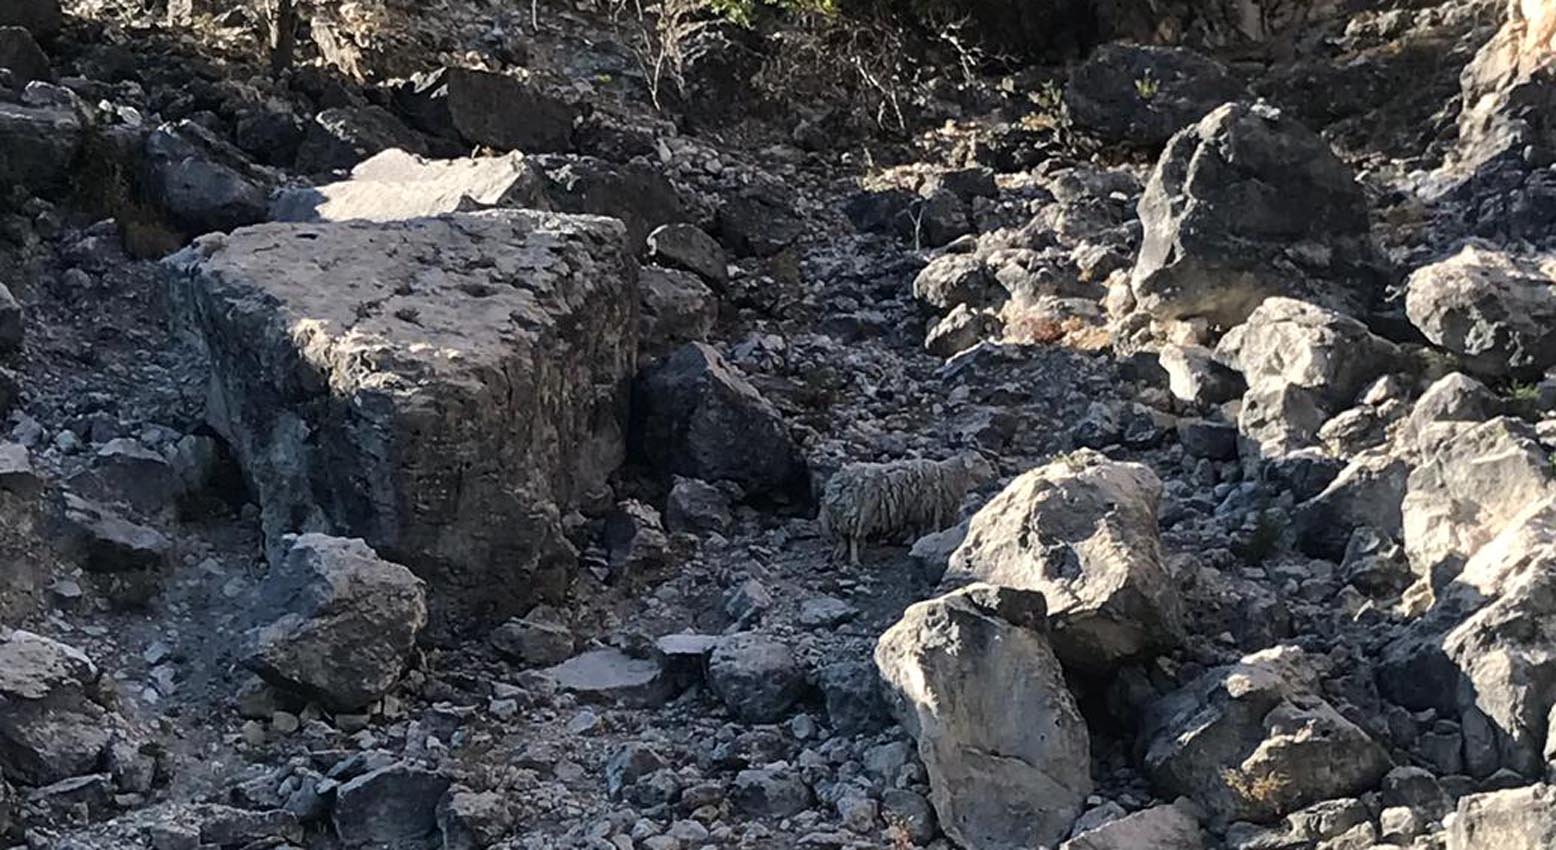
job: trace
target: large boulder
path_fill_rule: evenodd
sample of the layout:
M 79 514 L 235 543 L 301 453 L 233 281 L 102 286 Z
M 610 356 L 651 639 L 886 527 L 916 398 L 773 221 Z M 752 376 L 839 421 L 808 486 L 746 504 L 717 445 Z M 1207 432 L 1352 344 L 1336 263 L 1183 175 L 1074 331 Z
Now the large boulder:
M 1456 812 L 1447 826 L 1447 849 L 1453 850 L 1545 850 L 1556 845 L 1556 785 L 1536 784 L 1524 787 L 1464 796 L 1459 799 Z
M 212 384 L 207 416 L 231 446 L 255 489 L 271 554 L 284 533 L 313 531 L 362 538 L 384 557 L 406 565 L 431 583 L 435 603 L 461 602 L 468 611 L 502 619 L 560 592 L 576 555 L 561 533 L 559 512 L 598 492 L 624 456 L 625 411 L 636 353 L 637 276 L 619 223 L 604 219 L 515 211 L 490 211 L 395 223 L 268 224 L 200 241 L 171 259 L 176 319 L 204 344 L 212 361 Z
M 35 80 L 49 81 L 53 79 L 52 66 L 47 56 L 29 31 L 21 27 L 0 25 L 0 67 L 10 71 L 14 83 L 20 88 Z
M 1388 449 L 1377 449 L 1357 455 L 1321 492 L 1299 505 L 1293 517 L 1297 532 L 1297 543 L 1302 552 L 1336 561 L 1342 560 L 1352 535 L 1358 528 L 1369 528 L 1392 539 L 1400 538 L 1403 530 L 1402 507 L 1411 468 L 1406 460 Z
M 83 128 L 81 118 L 71 106 L 42 103 L 33 105 L 0 101 L 0 185 L 18 185 L 33 191 L 58 190 L 66 181 L 82 142 Z
M 462 68 L 447 68 L 414 76 L 395 91 L 395 103 L 411 124 L 429 134 L 504 151 L 535 153 L 563 152 L 573 147 L 574 125 L 580 113 L 578 107 L 541 91 L 534 83 L 508 75 Z
M 664 476 L 679 475 L 711 481 L 730 481 L 742 486 L 748 495 L 802 499 L 808 486 L 807 467 L 780 414 L 743 376 L 709 345 L 691 342 L 677 350 L 639 380 L 634 407 L 634 446 Z
M 423 585 L 407 568 L 381 559 L 364 542 L 307 533 L 290 540 L 290 548 L 266 576 L 256 604 L 262 623 L 251 634 L 250 665 L 267 681 L 320 702 L 333 711 L 359 710 L 386 693 L 403 671 L 428 616 Z
M 1383 748 L 1321 696 L 1320 674 L 1302 650 L 1287 646 L 1256 652 L 1231 665 L 1213 669 L 1148 707 L 1141 728 L 1145 772 L 1161 791 L 1193 797 L 1217 820 L 1267 822 L 1320 800 L 1353 795 L 1373 788 L 1391 766 Z
M 929 776 L 931 799 L 944 832 L 957 844 L 970 850 L 1013 850 L 1057 843 L 1065 837 L 1091 789 L 1089 734 L 1043 631 L 1046 614 L 1041 593 L 979 584 L 909 607 L 900 620 L 881 636 L 874 657 L 888 688 L 893 712 L 917 742 L 919 755 Z
M 1205 843 L 1204 834 L 1196 817 L 1187 810 L 1188 806 L 1160 805 L 1124 816 L 1083 832 L 1060 846 L 1059 850 L 1203 850 Z
M 779 721 L 804 692 L 805 672 L 786 644 L 773 638 L 745 632 L 722 640 L 709 657 L 707 668 L 708 684 L 734 716 L 747 723 L 771 723 Z
M 1431 342 L 1462 356 L 1466 367 L 1484 376 L 1537 375 L 1556 364 L 1556 255 L 1517 255 L 1471 245 L 1446 260 L 1416 269 L 1409 278 L 1405 304 L 1409 318 Z
M 1349 313 L 1359 313 L 1375 296 L 1373 264 L 1375 259 L 1369 236 L 1365 198 L 1352 173 L 1316 134 L 1269 106 L 1229 102 L 1173 137 L 1154 169 L 1138 206 L 1145 237 L 1130 281 L 1138 308 L 1161 320 L 1198 317 L 1228 329 L 1244 320 L 1265 297 L 1282 293 Z
M 307 127 L 296 154 L 296 167 L 305 173 L 316 174 L 351 168 L 367 158 L 389 149 L 401 149 L 413 154 L 428 154 L 427 141 L 383 107 L 371 105 L 359 107 L 338 107 L 322 110 Z
M 1481 423 L 1446 422 L 1427 427 L 1418 439 L 1421 457 L 1409 476 L 1401 508 L 1403 541 L 1414 572 L 1438 588 L 1456 576 L 1468 558 L 1505 528 L 1529 506 L 1556 494 L 1556 472 L 1530 426 L 1517 419 L 1501 417 Z
M 0 773 L 10 780 L 32 785 L 46 785 L 97 770 L 113 735 L 113 715 L 103 706 L 98 667 L 82 653 L 69 645 L 29 632 L 0 630 Z
M 635 161 L 620 165 L 596 158 L 547 156 L 534 158 L 546 178 L 546 192 L 552 206 L 560 211 L 609 216 L 621 220 L 626 226 L 634 252 L 645 246 L 648 235 L 663 225 L 684 221 L 687 217 L 686 204 L 677 189 L 659 170 L 643 161 Z
M 1164 564 L 1157 518 L 1162 483 L 1142 464 L 1113 461 L 1094 451 L 1083 450 L 1017 477 L 971 519 L 964 541 L 951 555 L 946 582 L 975 581 L 1042 592 L 1053 620 L 1051 643 L 1064 664 L 1091 671 L 1108 671 L 1126 660 L 1177 645 L 1183 638 L 1183 605 Z
M 1248 91 L 1218 62 L 1186 48 L 1114 43 L 1100 47 L 1072 73 L 1065 91 L 1065 106 L 1075 123 L 1106 141 L 1153 148 L 1167 142 L 1175 133 L 1199 120 L 1219 105 L 1247 97 Z
M 415 848 L 429 846 L 435 841 L 439 830 L 438 807 L 451 785 L 451 780 L 440 773 L 407 763 L 396 763 L 367 772 L 340 784 L 335 793 L 335 803 L 331 811 L 331 823 L 345 848 Z
M 59 0 L 7 0 L 0 8 L 0 26 L 15 26 L 29 30 L 37 37 L 45 39 L 59 33 L 63 23 L 63 17 Z
M 291 188 L 280 191 L 271 200 L 269 216 L 274 221 L 305 222 L 354 220 L 395 221 L 489 208 L 547 209 L 541 175 L 518 152 L 501 157 L 431 160 L 397 149 L 386 150 L 357 165 L 347 180 L 316 187 Z
M 163 126 L 148 136 L 145 142 L 145 177 L 149 192 L 168 217 L 187 234 L 229 230 L 265 220 L 270 191 L 280 182 L 278 175 L 250 161 L 243 152 L 198 123 L 189 120 Z
M 1333 414 L 1350 407 L 1369 382 L 1397 366 L 1403 360 L 1397 346 L 1371 333 L 1363 323 L 1338 312 L 1290 298 L 1272 297 L 1263 301 L 1248 317 L 1246 321 L 1226 334 L 1215 347 L 1217 360 L 1241 372 L 1249 387 L 1296 387 L 1308 391 L 1326 412 Z
M 1469 170 L 1503 156 L 1522 157 L 1527 148 L 1542 150 L 1549 156 L 1556 148 L 1556 56 L 1556 11 L 1550 4 L 1536 0 L 1504 0 L 1505 23 L 1461 73 L 1462 107 L 1459 119 L 1459 144 L 1456 167 Z

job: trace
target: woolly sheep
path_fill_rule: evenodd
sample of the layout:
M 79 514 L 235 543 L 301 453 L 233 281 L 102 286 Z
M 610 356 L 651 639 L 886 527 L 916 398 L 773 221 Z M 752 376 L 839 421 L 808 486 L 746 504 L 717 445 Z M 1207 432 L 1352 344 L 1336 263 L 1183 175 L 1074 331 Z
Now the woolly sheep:
M 972 452 L 940 461 L 909 459 L 883 463 L 855 463 L 844 466 L 830 478 L 823 492 L 819 515 L 822 529 L 835 543 L 835 558 L 847 554 L 851 564 L 858 565 L 860 544 L 871 538 L 905 542 L 905 538 L 941 530 L 955 520 L 962 501 L 970 490 L 994 478 L 997 473 L 987 460 Z

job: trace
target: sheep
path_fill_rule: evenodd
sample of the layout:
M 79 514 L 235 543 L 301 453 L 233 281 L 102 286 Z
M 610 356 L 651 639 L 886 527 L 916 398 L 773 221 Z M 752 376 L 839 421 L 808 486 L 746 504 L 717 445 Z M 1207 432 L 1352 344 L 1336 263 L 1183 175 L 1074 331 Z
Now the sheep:
M 838 470 L 827 483 L 820 502 L 819 517 L 822 531 L 835 542 L 834 557 L 841 559 L 846 551 L 851 565 L 858 566 L 860 545 L 869 537 L 904 542 L 910 533 L 915 536 L 941 530 L 955 520 L 962 502 L 970 490 L 993 479 L 997 473 L 987 460 L 973 452 L 940 461 L 909 459 L 885 463 L 852 463 Z

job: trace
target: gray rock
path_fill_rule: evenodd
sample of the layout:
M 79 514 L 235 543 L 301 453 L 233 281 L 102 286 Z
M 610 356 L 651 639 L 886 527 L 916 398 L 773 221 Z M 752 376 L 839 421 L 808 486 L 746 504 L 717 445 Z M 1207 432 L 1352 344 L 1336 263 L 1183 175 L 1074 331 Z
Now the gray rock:
M 1245 436 L 1242 453 L 1260 457 L 1276 457 L 1316 445 L 1320 429 L 1329 416 L 1317 394 L 1300 386 L 1266 383 L 1250 388 L 1244 396 L 1238 418 L 1238 429 Z
M 1221 461 L 1237 459 L 1238 454 L 1238 428 L 1229 423 L 1200 419 L 1180 419 L 1176 426 L 1178 438 L 1186 453 L 1193 457 Z
M 198 821 L 200 840 L 204 845 L 222 847 L 246 846 L 256 843 L 269 844 L 278 839 L 284 842 L 298 842 L 302 840 L 302 829 L 296 817 L 289 812 L 277 809 L 259 811 L 242 809 L 221 805 L 201 806 L 194 814 L 194 819 Z
M 65 183 L 80 147 L 83 133 L 82 121 L 75 110 L 69 106 L 49 105 L 29 105 L 0 101 L 0 156 L 0 185 L 19 185 L 32 191 L 46 191 L 58 189 Z
M 719 209 L 716 217 L 717 235 L 721 243 L 738 257 L 766 257 L 774 255 L 791 245 L 803 233 L 803 226 L 787 199 L 772 191 L 760 188 L 726 199 Z
M 501 157 L 431 160 L 391 147 L 356 165 L 347 180 L 316 187 L 282 189 L 270 200 L 269 217 L 273 221 L 304 222 L 362 220 L 388 222 L 491 208 L 517 208 L 544 209 L 548 206 L 542 178 L 521 154 L 516 153 Z
M 635 441 L 649 461 L 664 475 L 681 475 L 711 481 L 731 481 L 741 486 L 748 494 L 792 499 L 809 489 L 807 467 L 777 410 L 710 346 L 694 342 L 679 349 L 641 378 L 637 392 Z
M 8 0 L 6 4 L 0 8 L 0 26 L 14 26 L 26 29 L 38 37 L 45 39 L 58 33 L 63 23 L 60 0 Z
M 319 174 L 349 169 L 371 156 L 390 149 L 399 149 L 415 155 L 428 154 L 427 141 L 399 120 L 394 114 L 379 105 L 328 108 L 320 111 L 308 125 L 296 156 L 296 167 L 306 174 Z
M 1318 801 L 1372 789 L 1392 765 L 1382 747 L 1320 696 L 1319 674 L 1308 657 L 1296 647 L 1284 646 L 1248 655 L 1233 665 L 1213 669 L 1148 707 L 1141 729 L 1145 771 L 1160 791 L 1191 796 L 1218 820 L 1266 822 Z
M 1003 323 L 997 315 L 987 311 L 974 311 L 965 304 L 958 304 L 944 317 L 934 324 L 927 334 L 924 345 L 926 351 L 936 356 L 948 359 L 990 338 L 998 338 L 1003 331 Z
M 741 770 L 735 777 L 731 798 L 736 807 L 745 814 L 757 817 L 782 818 L 796 815 L 810 807 L 812 800 L 810 789 L 800 778 L 788 772 L 770 768 Z
M 1549 78 L 1549 39 L 1552 23 L 1548 8 L 1538 3 L 1505 2 L 1501 28 L 1479 50 L 1473 60 L 1460 74 L 1462 108 L 1459 113 L 1458 142 L 1455 170 L 1461 172 L 1478 170 L 1499 160 L 1521 161 L 1528 150 L 1549 152 L 1556 149 L 1556 127 L 1549 115 L 1556 107 L 1556 88 Z
M 48 57 L 39 46 L 33 36 L 27 29 L 17 26 L 0 26 L 0 68 L 9 69 L 15 81 L 22 86 L 36 80 L 48 81 L 53 79 L 52 68 Z
M 1410 319 L 1432 343 L 1463 356 L 1465 365 L 1478 374 L 1499 377 L 1507 374 L 1536 375 L 1556 364 L 1556 294 L 1550 282 L 1556 278 L 1556 255 L 1515 255 L 1471 245 L 1448 259 L 1415 270 L 1408 280 L 1405 304 Z
M 653 659 L 633 657 L 615 649 L 599 649 L 585 652 L 546 670 L 560 688 L 588 701 L 632 707 L 650 707 L 662 705 L 675 695 L 676 687 L 659 662 Z
M 652 266 L 640 270 L 639 283 L 642 300 L 639 336 L 641 351 L 650 354 L 663 353 L 687 343 L 704 341 L 714 328 L 718 314 L 718 301 L 713 292 L 699 277 L 689 272 Z
M 1343 556 L 1353 533 L 1359 528 L 1370 528 L 1397 540 L 1404 533 L 1401 506 L 1407 487 L 1409 464 L 1403 459 L 1386 450 L 1375 450 L 1356 457 L 1319 493 L 1299 505 L 1293 516 L 1298 548 L 1311 555 L 1336 560 Z
M 561 612 L 551 606 L 539 605 L 521 619 L 512 619 L 495 629 L 490 636 L 491 642 L 498 651 L 508 658 L 530 666 L 553 666 L 561 663 L 574 655 L 575 639 Z
M 1348 313 L 1356 313 L 1375 296 L 1370 266 L 1376 261 L 1369 241 L 1365 199 L 1351 172 L 1316 134 L 1268 106 L 1230 102 L 1174 136 L 1155 167 L 1139 206 L 1145 237 L 1132 276 L 1132 289 L 1139 308 L 1160 319 L 1199 317 L 1226 328 L 1241 323 L 1267 295 L 1294 295 Z
M 153 570 L 163 566 L 172 550 L 172 543 L 163 535 L 154 529 L 130 522 L 107 507 L 66 492 L 64 520 L 80 553 L 83 567 L 90 572 L 115 573 Z
M 101 702 L 100 673 L 91 660 L 73 647 L 28 631 L 0 629 L 0 771 L 9 779 L 33 785 L 47 785 L 96 770 L 114 734 L 114 718 Z
M 1158 361 L 1168 377 L 1169 387 L 1174 396 L 1189 403 L 1201 405 L 1218 405 L 1241 396 L 1246 389 L 1244 378 L 1238 371 L 1217 361 L 1212 351 L 1201 346 L 1165 344 L 1158 353 Z
M 607 216 L 619 219 L 626 225 L 630 248 L 637 254 L 645 244 L 648 234 L 662 225 L 684 221 L 688 216 L 685 202 L 676 188 L 660 171 L 642 161 L 617 164 L 590 157 L 535 157 L 546 177 L 547 194 L 554 208 L 566 212 Z
M 348 712 L 360 709 L 384 695 L 400 677 L 428 616 L 423 583 L 406 568 L 379 558 L 363 541 L 308 534 L 288 539 L 289 548 L 267 575 L 259 590 L 257 627 L 250 633 L 251 649 L 248 663 L 268 682 L 317 700 L 333 711 Z
M 1058 662 L 1041 630 L 1045 615 L 1041 593 L 976 584 L 907 609 L 901 620 L 882 635 L 874 657 L 890 692 L 893 713 L 914 738 L 929 778 L 933 805 L 948 837 L 962 847 L 1013 848 L 1056 843 L 1065 836 L 1092 788 L 1089 738 L 1085 723 L 1066 686 Z
M 816 674 L 817 686 L 822 694 L 829 723 L 836 732 L 847 735 L 867 733 L 878 729 L 890 718 L 882 694 L 879 674 L 874 665 L 867 662 L 839 661 L 819 667 Z
M 1447 850 L 1490 850 L 1543 850 L 1556 843 L 1556 787 L 1545 784 L 1534 784 L 1526 787 L 1465 796 L 1459 799 L 1457 810 L 1447 830 Z
M 691 224 L 675 223 L 659 226 L 647 235 L 646 243 L 649 259 L 659 264 L 692 272 L 712 287 L 723 288 L 729 283 L 728 259 L 719 243 L 705 232 Z
M 165 125 L 146 138 L 144 150 L 149 192 L 174 223 L 186 233 L 194 235 L 216 231 L 226 231 L 265 220 L 269 194 L 279 182 L 279 176 L 251 162 L 243 152 L 199 124 L 187 121 Z
M 718 488 L 698 479 L 675 476 L 666 504 L 665 523 L 668 530 L 704 534 L 714 532 L 723 533 L 728 531 L 734 522 L 729 497 Z
M 1060 850 L 1189 850 L 1204 850 L 1205 839 L 1197 819 L 1182 808 L 1172 805 L 1161 805 L 1130 814 L 1081 833 L 1060 846 Z
M 24 334 L 23 310 L 8 288 L 0 283 L 0 354 L 14 353 L 21 350 Z
M 527 153 L 551 153 L 569 150 L 573 145 L 574 125 L 579 115 L 578 107 L 542 91 L 537 85 L 513 76 L 477 70 L 450 67 L 412 77 L 395 92 L 395 104 L 413 125 L 431 134 L 504 151 L 521 151 Z
M 186 487 L 178 473 L 162 454 L 152 451 L 132 438 L 117 438 L 102 445 L 94 455 L 91 470 L 83 481 L 72 478 L 71 485 L 91 497 L 109 501 L 122 501 L 139 513 L 150 515 L 173 513 Z
M 439 773 L 404 763 L 396 763 L 367 772 L 340 785 L 336 792 L 336 801 L 332 811 L 332 823 L 343 846 L 349 848 L 389 848 L 396 850 L 423 847 L 439 832 L 438 806 L 451 784 L 450 780 Z
M 436 815 L 443 850 L 484 850 L 496 844 L 510 832 L 514 822 L 512 811 L 504 795 L 494 791 L 480 792 L 455 787 L 449 789 L 438 805 Z
M 722 641 L 709 658 L 708 681 L 711 688 L 734 716 L 747 723 L 771 723 L 780 720 L 801 696 L 805 685 L 805 672 L 786 644 L 756 633 L 737 634 Z
M 939 832 L 938 823 L 933 809 L 928 800 L 918 793 L 904 789 L 888 788 L 881 793 L 881 815 L 887 823 L 901 829 L 908 839 L 919 845 L 928 845 Z
M 978 581 L 1041 592 L 1048 602 L 1054 650 L 1066 665 L 1093 671 L 1107 671 L 1134 657 L 1177 644 L 1184 634 L 1182 603 L 1164 565 L 1157 519 L 1162 484 L 1145 465 L 1114 462 L 1095 452 L 1083 450 L 1017 477 L 971 519 L 966 539 L 951 556 L 946 583 Z
M 577 556 L 561 533 L 560 512 L 603 489 L 605 478 L 623 458 L 628 379 L 634 370 L 636 288 L 620 225 L 608 220 L 516 211 L 492 211 L 394 223 L 267 224 L 199 242 L 169 260 L 175 272 L 172 297 L 179 323 L 203 342 L 212 359 L 213 397 L 207 416 L 228 442 L 255 490 L 268 543 L 298 529 L 361 537 L 429 580 L 440 606 L 482 618 L 500 619 L 560 593 Z M 359 283 L 350 289 L 336 285 L 343 275 Z
M 977 308 L 996 306 L 1004 299 L 1004 294 L 987 269 L 982 258 L 973 255 L 952 253 L 942 255 L 929 262 L 916 276 L 912 285 L 912 294 L 917 301 L 933 310 L 943 312 L 961 305 Z
M 1247 90 L 1220 63 L 1185 48 L 1106 43 L 1072 71 L 1065 93 L 1065 104 L 1074 123 L 1108 142 L 1120 142 L 1141 147 L 1157 147 L 1223 103 L 1247 97 Z
M 1241 372 L 1250 388 L 1300 388 L 1309 392 L 1323 411 L 1331 414 L 1352 406 L 1363 389 L 1377 377 L 1391 370 L 1403 360 L 1395 345 L 1374 335 L 1361 322 L 1332 310 L 1286 297 L 1271 297 L 1263 301 L 1242 324 L 1230 332 L 1217 344 L 1215 358 Z

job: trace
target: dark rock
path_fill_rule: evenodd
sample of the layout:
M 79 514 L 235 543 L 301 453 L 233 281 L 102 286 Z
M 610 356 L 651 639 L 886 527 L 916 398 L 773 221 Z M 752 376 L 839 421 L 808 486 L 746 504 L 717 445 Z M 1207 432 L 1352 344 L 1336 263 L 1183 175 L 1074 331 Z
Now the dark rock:
M 518 150 L 527 153 L 550 153 L 567 151 L 573 147 L 574 124 L 580 114 L 578 107 L 543 92 L 537 85 L 512 76 L 461 68 L 447 68 L 414 76 L 395 91 L 395 104 L 411 124 L 430 134 L 505 151 Z
M 573 656 L 575 639 L 559 610 L 542 604 L 531 611 L 521 619 L 512 619 L 495 629 L 490 636 L 491 643 L 503 656 L 530 666 L 550 666 L 558 664 Z
M 1237 459 L 1238 453 L 1238 430 L 1233 424 L 1202 419 L 1181 419 L 1177 424 L 1177 432 L 1180 443 L 1188 454 L 1195 457 L 1221 461 Z
M 35 80 L 52 81 L 53 73 L 49 59 L 26 28 L 12 26 L 0 26 L 0 68 L 9 69 L 16 83 L 24 85 Z
M 1109 143 L 1125 143 L 1142 147 L 1156 147 L 1221 104 L 1247 97 L 1247 91 L 1220 63 L 1186 48 L 1120 44 L 1103 45 L 1072 72 L 1065 94 L 1065 104 L 1074 123 Z
M 698 479 L 675 476 L 673 485 L 667 499 L 665 518 L 666 527 L 670 530 L 702 534 L 714 532 L 726 533 L 734 523 L 729 496 L 722 490 Z
M 760 635 L 747 633 L 734 636 L 721 642 L 709 659 L 708 680 L 711 687 L 734 716 L 747 723 L 769 723 L 779 721 L 803 693 L 805 682 L 804 671 L 785 643 Z
M 829 722 L 836 732 L 846 735 L 866 734 L 877 730 L 889 719 L 887 706 L 882 694 L 879 675 L 872 663 L 841 661 L 825 665 L 817 671 L 817 685 L 823 696 Z
M 621 165 L 590 157 L 546 157 L 533 158 L 546 177 L 546 194 L 555 209 L 567 212 L 610 216 L 626 223 L 631 250 L 638 252 L 644 244 L 649 234 L 662 225 L 684 221 L 687 215 L 684 201 L 675 187 L 660 171 L 640 160 Z
M 695 273 L 710 285 L 721 288 L 729 284 L 728 259 L 719 243 L 702 230 L 690 224 L 679 223 L 662 225 L 647 236 L 648 257 L 655 262 Z
M 114 573 L 157 569 L 163 565 L 172 549 L 170 541 L 157 530 L 129 522 L 106 507 L 67 492 L 65 496 L 65 520 L 81 552 L 83 567 L 91 572 Z
M 58 33 L 63 25 L 63 17 L 59 0 L 7 0 L 0 8 L 0 26 L 25 28 L 41 39 L 46 39 Z
M 717 212 L 717 232 L 721 243 L 738 257 L 769 257 L 791 245 L 803 233 L 803 224 L 793 209 L 792 204 L 771 191 L 753 191 L 727 199 Z
M 112 717 L 99 701 L 100 673 L 92 661 L 75 648 L 31 632 L 0 630 L 0 769 L 6 777 L 33 785 L 44 785 L 96 770 L 113 734 Z
M 715 327 L 718 311 L 718 302 L 712 291 L 697 275 L 686 271 L 649 266 L 640 270 L 638 281 L 642 299 L 639 336 L 640 350 L 646 353 L 659 353 L 688 343 L 704 341 Z
M 248 636 L 253 647 L 247 662 L 270 683 L 320 701 L 331 710 L 347 712 L 360 709 L 383 695 L 399 678 L 427 617 L 423 584 L 406 568 L 379 558 L 364 542 L 308 533 L 289 540 L 290 548 L 270 571 L 260 589 L 257 605 L 259 626 Z
M 1138 206 L 1145 236 L 1131 280 L 1138 307 L 1159 319 L 1201 317 L 1226 328 L 1240 323 L 1266 296 L 1283 294 L 1301 297 L 1346 313 L 1360 313 L 1376 295 L 1365 197 L 1351 172 L 1316 134 L 1269 106 L 1236 103 L 1224 105 L 1174 136 L 1159 160 Z
M 615 649 L 599 649 L 585 652 L 547 670 L 559 687 L 587 701 L 631 707 L 650 707 L 662 705 L 675 695 L 678 687 L 656 659 L 634 657 Z
M 758 393 L 741 374 L 709 346 L 697 342 L 678 349 L 664 363 L 641 377 L 636 392 L 634 442 L 638 451 L 664 475 L 682 475 L 710 481 L 733 481 L 749 494 L 774 497 L 805 498 L 808 481 L 806 465 L 777 410 Z
M 513 814 L 505 795 L 493 791 L 477 792 L 455 787 L 444 796 L 437 809 L 437 821 L 442 842 L 441 850 L 484 850 L 495 845 L 510 832 L 514 822 Z
M 145 147 L 147 180 L 150 193 L 170 218 L 188 234 L 195 235 L 212 231 L 226 231 L 265 220 L 269 194 L 279 181 L 277 176 L 252 163 L 240 150 L 197 123 L 187 120 L 174 125 L 165 125 L 146 138 Z
M 342 784 L 337 790 L 332 822 L 343 846 L 348 848 L 411 847 L 423 846 L 439 831 L 438 806 L 451 784 L 448 778 L 438 773 L 403 763 L 398 763 L 363 774 Z
M 308 126 L 296 153 L 296 167 L 304 173 L 315 174 L 349 169 L 366 159 L 385 150 L 398 149 L 423 156 L 429 152 L 426 141 L 387 110 L 377 106 L 339 107 L 321 111 Z
M 72 107 L 46 104 L 33 106 L 0 101 L 0 185 L 18 185 L 34 191 L 56 190 L 65 183 L 81 144 L 83 129 L 81 120 Z
M 740 811 L 755 817 L 780 818 L 793 816 L 809 808 L 812 799 L 809 787 L 797 776 L 769 768 L 743 770 L 737 774 L 731 796 L 733 802 Z

